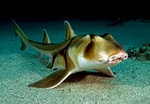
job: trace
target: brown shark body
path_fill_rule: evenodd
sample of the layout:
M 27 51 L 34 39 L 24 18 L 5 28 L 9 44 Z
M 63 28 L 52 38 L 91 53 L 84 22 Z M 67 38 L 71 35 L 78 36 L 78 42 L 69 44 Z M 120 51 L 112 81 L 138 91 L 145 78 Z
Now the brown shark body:
M 59 44 L 55 44 L 51 42 L 46 32 L 46 30 L 44 30 L 44 38 L 45 36 L 43 43 L 40 43 L 32 41 L 26 37 L 26 36 L 21 29 L 14 20 L 13 22 L 12 20 L 13 30 L 15 34 L 15 35 L 20 37 L 22 42 L 22 45 L 21 50 L 25 50 L 28 46 L 30 46 L 34 48 L 41 53 L 50 57 L 52 57 L 52 62 L 48 64 L 48 68 L 54 69 L 58 69 L 57 71 L 51 74 L 45 78 L 29 85 L 29 87 L 44 88 L 49 88 L 51 89 L 56 87 L 64 81 L 68 76 L 77 72 L 94 69 L 101 73 L 114 77 L 115 76 L 111 70 L 110 67 L 119 63 L 123 60 L 127 59 L 128 56 L 124 49 L 116 42 L 110 34 L 103 34 L 102 36 L 87 34 L 89 35 L 78 36 L 75 34 L 68 21 L 64 22 L 66 29 L 65 37 L 65 41 Z

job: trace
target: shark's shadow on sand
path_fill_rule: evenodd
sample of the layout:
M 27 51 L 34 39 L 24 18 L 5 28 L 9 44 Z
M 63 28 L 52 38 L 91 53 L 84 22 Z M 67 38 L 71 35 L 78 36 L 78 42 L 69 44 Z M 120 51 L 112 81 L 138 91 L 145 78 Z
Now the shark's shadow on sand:
M 63 82 L 68 82 L 66 83 L 70 82 L 69 83 L 75 82 L 79 82 L 83 80 L 88 76 L 93 76 L 93 78 L 96 77 L 105 77 L 109 78 L 107 77 L 111 78 L 113 78 L 109 76 L 104 74 L 93 71 L 82 71 L 84 72 L 79 72 L 71 75 Z M 89 80 L 89 84 L 91 81 L 94 82 L 92 81 L 94 80 Z

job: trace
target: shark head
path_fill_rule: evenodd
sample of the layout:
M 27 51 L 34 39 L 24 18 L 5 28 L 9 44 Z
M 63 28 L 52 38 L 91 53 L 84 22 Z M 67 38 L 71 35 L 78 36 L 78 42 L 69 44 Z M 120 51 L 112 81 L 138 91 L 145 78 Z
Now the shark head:
M 127 59 L 128 58 L 128 54 L 125 51 L 113 38 L 110 34 L 105 34 L 101 36 L 95 35 L 90 35 L 90 41 L 88 45 L 86 47 L 84 53 L 84 58 L 88 60 L 97 63 L 95 64 L 99 63 L 100 66 L 97 67 L 102 67 L 102 68 L 111 66 L 116 65 L 122 61 Z

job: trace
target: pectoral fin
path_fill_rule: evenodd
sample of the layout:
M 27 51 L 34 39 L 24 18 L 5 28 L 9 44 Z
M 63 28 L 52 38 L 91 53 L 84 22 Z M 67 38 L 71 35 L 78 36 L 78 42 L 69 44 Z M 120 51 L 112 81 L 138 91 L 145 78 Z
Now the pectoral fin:
M 54 69 L 52 70 L 57 69 L 66 69 L 66 61 L 63 55 L 59 53 L 57 53 L 53 58 L 51 61 L 51 62 L 48 63 L 47 68 Z
M 109 67 L 105 67 L 107 68 L 98 69 L 94 69 L 99 72 L 107 75 L 112 77 L 116 77 L 115 76 Z
M 41 80 L 34 83 L 28 85 L 29 87 L 44 88 L 50 88 L 51 89 L 58 86 L 59 85 L 72 73 L 67 70 L 59 70 L 51 74 L 45 78 Z
M 66 63 L 65 59 L 63 55 L 59 53 L 57 53 L 55 58 L 54 56 L 54 61 L 52 69 L 66 69 Z

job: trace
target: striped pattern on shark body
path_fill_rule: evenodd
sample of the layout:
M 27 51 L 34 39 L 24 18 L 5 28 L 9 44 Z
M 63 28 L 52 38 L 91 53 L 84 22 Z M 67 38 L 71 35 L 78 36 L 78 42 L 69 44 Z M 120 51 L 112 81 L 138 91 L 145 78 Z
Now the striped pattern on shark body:
M 52 43 L 50 39 L 49 38 L 48 34 L 44 28 L 43 33 L 44 33 L 43 42 L 38 42 L 30 40 L 24 33 L 18 25 L 13 19 L 12 21 L 12 25 L 15 36 L 19 36 L 21 40 L 22 45 L 20 50 L 24 50 L 28 48 L 29 46 L 35 49 L 41 53 L 41 54 L 49 56 L 51 59 L 52 57 L 51 62 L 48 63 L 47 67 L 51 69 L 56 69 L 56 72 L 55 72 L 44 78 L 38 81 L 28 85 L 30 87 L 43 88 L 47 88 L 51 89 L 56 87 L 62 83 L 69 75 L 82 71 L 89 70 L 95 70 L 101 73 L 105 74 L 109 76 L 115 77 L 115 76 L 111 70 L 110 67 L 116 65 L 127 58 L 128 56 L 124 49 L 117 43 L 111 35 L 107 33 L 100 36 L 98 35 L 90 34 L 79 36 L 74 32 L 68 21 L 64 21 L 65 29 L 66 29 L 64 42 L 62 42 L 58 44 Z

